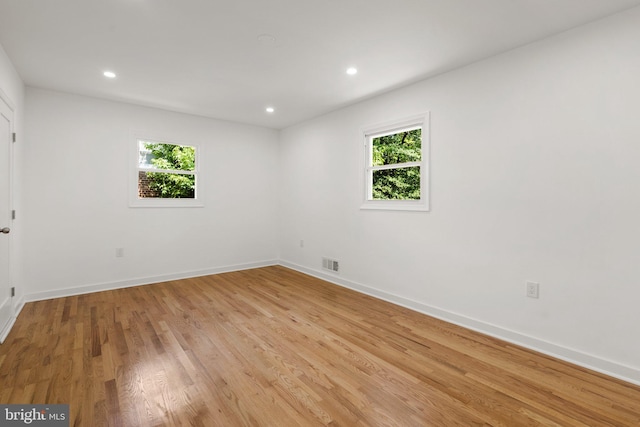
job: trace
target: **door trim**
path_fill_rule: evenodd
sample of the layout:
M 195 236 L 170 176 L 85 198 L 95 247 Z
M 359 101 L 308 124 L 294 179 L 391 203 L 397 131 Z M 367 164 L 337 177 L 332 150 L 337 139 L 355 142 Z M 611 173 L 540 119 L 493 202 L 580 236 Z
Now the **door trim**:
M 0 302 L 0 311 L 3 315 L 0 319 L 0 344 L 3 343 L 16 320 L 17 315 L 17 311 L 15 306 L 16 298 L 11 296 L 9 292 L 7 298 Z M 9 213 L 13 208 L 14 176 L 14 150 L 13 143 L 9 136 L 8 145 L 8 161 L 9 165 L 8 176 L 8 191 Z M 0 87 L 0 103 L 4 104 L 8 109 L 9 132 L 11 136 L 15 131 L 15 105 Z M 10 287 L 14 286 L 12 278 L 13 269 L 13 238 L 11 234 L 8 234 L 2 238 L 8 238 L 8 246 L 9 258 L 7 262 L 8 276 L 8 281 L 7 285 Z M 13 221 L 10 214 L 8 219 L 9 224 L 4 225 L 13 228 Z M 4 146 L 0 148 L 4 150 Z

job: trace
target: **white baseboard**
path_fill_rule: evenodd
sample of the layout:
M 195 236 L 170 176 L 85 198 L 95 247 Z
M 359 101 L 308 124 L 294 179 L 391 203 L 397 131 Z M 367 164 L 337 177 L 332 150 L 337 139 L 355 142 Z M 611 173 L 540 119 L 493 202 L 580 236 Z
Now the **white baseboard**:
M 4 343 L 16 320 L 21 311 L 24 306 L 25 302 L 23 296 L 13 301 L 9 300 L 9 304 L 13 306 L 8 308 L 12 313 L 6 323 L 0 327 L 0 344 Z
M 110 282 L 48 291 L 29 294 L 25 298 L 27 302 L 39 301 L 48 299 L 64 297 L 103 291 L 157 283 L 169 281 L 203 276 L 270 266 L 280 264 L 275 260 L 232 265 L 191 271 L 139 278 L 129 279 L 121 281 Z
M 640 386 L 640 370 L 636 368 L 598 357 L 573 349 L 546 341 L 495 325 L 415 301 L 358 283 L 344 279 L 336 275 L 305 267 L 286 261 L 281 260 L 280 265 L 324 280 L 407 308 L 505 341 L 513 343 L 568 362 Z
M 4 343 L 8 335 L 16 320 L 17 316 L 13 316 L 5 323 L 0 331 L 0 344 Z

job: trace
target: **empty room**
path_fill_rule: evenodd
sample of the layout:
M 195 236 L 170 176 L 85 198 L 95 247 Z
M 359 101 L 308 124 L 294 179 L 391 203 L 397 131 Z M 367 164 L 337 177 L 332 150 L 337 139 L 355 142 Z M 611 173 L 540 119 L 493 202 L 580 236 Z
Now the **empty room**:
M 106 0 L 0 0 L 0 426 L 640 426 L 640 119 L 640 0 L 341 0 Z

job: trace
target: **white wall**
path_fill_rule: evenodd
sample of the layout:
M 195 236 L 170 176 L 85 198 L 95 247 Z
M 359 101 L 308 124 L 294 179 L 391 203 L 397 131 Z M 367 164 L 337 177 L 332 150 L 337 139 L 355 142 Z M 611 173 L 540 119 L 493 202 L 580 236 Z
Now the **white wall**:
M 640 383 L 640 341 L 636 330 L 640 321 L 640 244 L 640 98 L 638 41 L 640 37 L 640 9 L 636 9 L 396 91 L 288 129 L 281 133 L 280 219 L 281 259 L 288 265 L 332 280 L 559 356 Z M 430 213 L 360 211 L 362 138 L 359 131 L 366 126 L 424 112 L 431 111 L 431 209 Z M 342 263 L 339 277 L 321 273 L 321 256 L 335 257 Z M 526 280 L 540 282 L 540 299 L 525 298 Z
M 17 112 L 20 112 L 24 102 L 24 85 L 22 81 L 2 46 L 0 44 L 0 88 L 10 100 L 16 108 Z M 19 116 L 16 120 L 20 118 Z
M 274 263 L 278 257 L 276 232 L 278 132 L 272 130 L 50 91 L 28 88 L 26 98 L 27 141 L 25 155 L 28 160 L 24 168 L 24 238 L 26 274 L 25 281 L 31 299 L 147 282 Z M 200 189 L 205 201 L 204 208 L 129 208 L 128 203 L 128 184 L 134 131 L 140 131 L 175 142 L 200 145 Z M 115 258 L 115 248 L 124 248 L 124 258 Z

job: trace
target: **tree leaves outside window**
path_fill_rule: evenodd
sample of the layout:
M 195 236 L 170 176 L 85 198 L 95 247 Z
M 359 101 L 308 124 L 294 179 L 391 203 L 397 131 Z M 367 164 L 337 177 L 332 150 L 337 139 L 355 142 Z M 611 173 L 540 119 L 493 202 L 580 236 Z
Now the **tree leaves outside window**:
M 392 134 L 379 136 L 371 138 L 372 150 L 372 166 L 371 171 L 372 175 L 371 200 L 420 200 L 421 196 L 420 187 L 420 166 L 415 164 L 422 161 L 422 147 L 421 128 L 408 130 Z
M 139 141 L 139 147 L 140 151 L 138 181 L 140 198 L 195 198 L 195 166 L 196 152 L 195 147 L 164 143 Z

